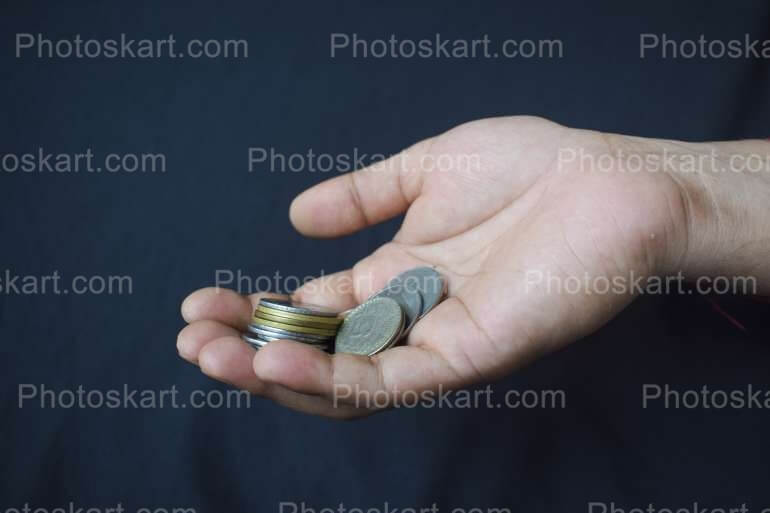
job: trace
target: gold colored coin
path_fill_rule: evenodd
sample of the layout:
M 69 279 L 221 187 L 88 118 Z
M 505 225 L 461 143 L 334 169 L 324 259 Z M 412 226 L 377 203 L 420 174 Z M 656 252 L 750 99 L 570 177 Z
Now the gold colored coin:
M 335 328 L 327 329 L 323 329 L 294 325 L 256 317 L 254 320 L 255 324 L 259 324 L 288 331 L 324 336 L 332 336 L 336 335 L 337 329 Z
M 290 317 L 279 316 L 267 313 L 263 311 L 255 311 L 253 318 L 253 322 L 259 322 L 266 319 L 267 320 L 288 324 L 295 326 L 302 326 L 321 329 L 324 330 L 334 330 L 335 332 L 339 324 L 333 325 L 311 321 L 302 320 Z
M 338 326 L 342 323 L 343 319 L 334 317 L 325 317 L 292 313 L 259 305 L 254 313 L 254 317 L 259 313 L 263 313 L 271 316 L 272 317 L 278 317 L 301 322 L 310 322 L 322 324 L 325 326 Z

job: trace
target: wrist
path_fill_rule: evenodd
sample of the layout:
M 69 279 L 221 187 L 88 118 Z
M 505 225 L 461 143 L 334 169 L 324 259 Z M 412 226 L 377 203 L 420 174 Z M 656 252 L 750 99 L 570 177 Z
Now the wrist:
M 703 276 L 748 277 L 756 280 L 757 290 L 767 292 L 770 288 L 770 190 L 770 143 L 757 140 L 745 141 L 676 145 L 677 154 L 682 157 L 674 160 L 675 164 L 666 168 L 667 175 L 678 185 L 684 219 L 680 222 L 678 239 L 682 241 L 683 250 L 676 262 L 670 262 L 671 271 L 682 272 L 689 280 Z

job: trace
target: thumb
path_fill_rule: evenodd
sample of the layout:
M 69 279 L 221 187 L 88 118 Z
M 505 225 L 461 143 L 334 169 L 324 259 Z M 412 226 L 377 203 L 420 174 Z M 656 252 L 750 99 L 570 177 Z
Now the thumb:
M 403 213 L 420 192 L 422 177 L 419 161 L 430 144 L 431 139 L 426 139 L 392 157 L 356 171 L 327 180 L 301 193 L 292 203 L 290 209 L 290 218 L 296 229 L 304 235 L 316 237 L 334 237 L 349 234 L 371 225 L 382 222 Z

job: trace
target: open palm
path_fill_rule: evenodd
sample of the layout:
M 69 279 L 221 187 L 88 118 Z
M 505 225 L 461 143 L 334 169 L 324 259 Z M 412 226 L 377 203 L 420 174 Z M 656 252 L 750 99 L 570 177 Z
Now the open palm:
M 533 357 L 588 334 L 610 319 L 634 298 L 631 289 L 590 290 L 597 277 L 615 283 L 632 275 L 647 276 L 667 271 L 683 256 L 680 232 L 686 229 L 682 194 L 676 182 L 663 173 L 628 173 L 615 166 L 591 166 L 596 160 L 575 158 L 577 150 L 588 156 L 612 155 L 617 147 L 640 152 L 654 151 L 657 141 L 571 129 L 537 118 L 510 117 L 471 122 L 415 145 L 393 159 L 325 182 L 301 194 L 291 206 L 291 219 L 299 231 L 310 236 L 331 237 L 346 234 L 406 212 L 405 221 L 393 240 L 345 271 L 309 283 L 295 293 L 294 300 L 346 309 L 362 302 L 395 275 L 414 266 L 433 265 L 448 279 L 449 297 L 414 326 L 407 344 L 370 357 L 343 354 L 329 355 L 290 340 L 271 343 L 257 353 L 237 337 L 248 321 L 258 296 L 246 298 L 231 291 L 204 289 L 193 293 L 183 304 L 183 316 L 190 324 L 180 333 L 178 345 L 181 356 L 200 365 L 205 374 L 306 412 L 345 418 L 367 414 L 404 394 L 456 388 L 504 375 Z M 376 408 L 360 399 L 378 397 Z

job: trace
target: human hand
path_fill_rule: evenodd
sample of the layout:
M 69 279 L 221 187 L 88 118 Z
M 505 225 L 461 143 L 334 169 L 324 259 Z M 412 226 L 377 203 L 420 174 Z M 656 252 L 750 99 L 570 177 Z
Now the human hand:
M 342 354 L 329 355 L 293 341 L 275 341 L 257 352 L 239 339 L 260 296 L 244 297 L 228 290 L 206 288 L 189 295 L 181 309 L 188 324 L 178 336 L 179 354 L 198 365 L 207 375 L 305 412 L 347 419 L 377 411 L 384 396 L 391 405 L 403 394 L 453 389 L 502 376 L 533 358 L 597 330 L 634 298 L 630 286 L 599 294 L 584 287 L 574 294 L 563 290 L 569 279 L 607 279 L 609 283 L 694 269 L 704 273 L 719 266 L 709 264 L 711 250 L 726 241 L 714 240 L 713 207 L 700 200 L 713 190 L 707 181 L 680 176 L 671 168 L 655 172 L 624 172 L 616 150 L 656 155 L 664 149 L 704 152 L 704 146 L 570 129 L 538 118 L 511 117 L 475 121 L 421 142 L 388 161 L 326 181 L 297 196 L 289 212 L 294 226 L 305 235 L 320 237 L 342 236 L 406 212 L 405 219 L 395 238 L 349 269 L 306 284 L 292 295 L 295 301 L 328 305 L 343 310 L 359 304 L 399 272 L 416 266 L 433 265 L 448 279 L 448 298 L 419 322 L 410 333 L 407 344 L 370 357 Z M 377 407 L 359 402 L 362 397 L 379 397 Z M 436 170 L 426 164 L 443 161 L 449 167 Z M 610 155 L 610 165 L 597 165 L 599 156 Z

